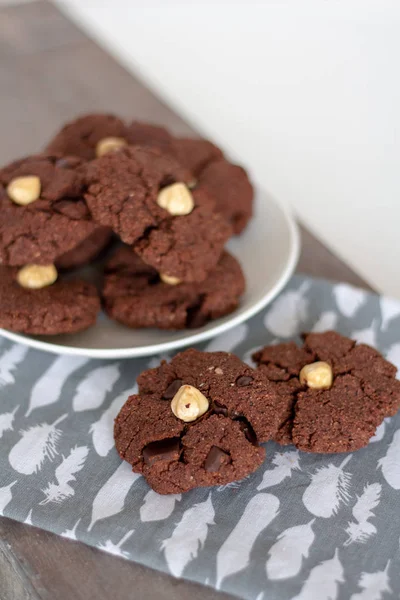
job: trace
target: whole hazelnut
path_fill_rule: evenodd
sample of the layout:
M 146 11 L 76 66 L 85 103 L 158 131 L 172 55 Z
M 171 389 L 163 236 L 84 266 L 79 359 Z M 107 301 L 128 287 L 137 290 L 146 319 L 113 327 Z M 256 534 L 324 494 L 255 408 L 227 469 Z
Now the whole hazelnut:
M 157 197 L 157 204 L 169 212 L 172 216 L 177 216 L 190 214 L 193 210 L 194 206 L 194 201 L 191 193 L 186 184 L 182 183 L 174 183 L 160 190 Z
M 16 277 L 17 281 L 21 287 L 29 289 L 40 289 L 48 286 L 54 283 L 58 276 L 56 268 L 53 264 L 47 265 L 42 265 L 28 264 L 21 268 L 18 272 Z
M 333 380 L 333 376 L 332 367 L 327 362 L 319 361 L 314 363 L 305 365 L 301 370 L 299 375 L 300 383 L 304 385 L 304 384 L 313 389 L 328 389 L 332 386 Z
M 209 401 L 198 389 L 190 385 L 182 385 L 171 401 L 171 410 L 176 417 L 185 422 L 190 422 L 194 421 L 201 416 L 206 413 L 209 407 Z
M 127 146 L 127 142 L 124 138 L 116 137 L 105 137 L 98 142 L 96 146 L 95 152 L 97 157 L 100 157 L 108 153 L 116 151 L 123 147 Z
M 25 176 L 17 177 L 11 180 L 7 187 L 7 193 L 10 199 L 15 203 L 22 206 L 27 205 L 39 199 L 41 191 L 41 182 L 39 177 L 34 175 Z

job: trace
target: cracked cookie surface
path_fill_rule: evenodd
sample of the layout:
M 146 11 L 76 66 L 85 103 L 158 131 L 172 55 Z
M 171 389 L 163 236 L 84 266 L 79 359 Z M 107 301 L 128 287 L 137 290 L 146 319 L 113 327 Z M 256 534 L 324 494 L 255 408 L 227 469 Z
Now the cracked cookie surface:
M 280 399 L 271 383 L 266 381 L 234 355 L 222 352 L 208 353 L 190 349 L 175 356 L 169 364 L 163 361 L 159 367 L 144 372 L 138 377 L 139 394 L 130 397 L 121 410 L 115 422 L 114 435 L 117 449 L 121 457 L 130 463 L 134 471 L 143 473 L 150 485 L 159 493 L 179 493 L 200 486 L 222 485 L 242 478 L 255 470 L 263 462 L 265 451 L 257 444 L 271 438 L 276 432 L 279 421 Z M 207 398 L 209 405 L 208 411 L 196 420 L 188 423 L 176 417 L 171 409 L 171 401 L 182 386 L 193 386 Z
M 221 254 L 225 243 L 233 232 L 223 217 L 214 210 L 215 202 L 206 192 L 193 190 L 194 209 L 189 214 L 174 216 L 156 202 L 161 189 L 176 182 L 189 183 L 192 177 L 191 173 L 182 167 L 172 158 L 154 149 L 132 146 L 102 157 L 88 164 L 86 174 L 88 191 L 85 197 L 94 219 L 100 224 L 112 227 L 125 243 L 130 244 L 143 260 L 158 271 L 185 281 L 202 281 L 217 263 Z
M 6 329 L 27 334 L 42 335 L 52 335 L 64 333 L 74 333 L 88 328 L 94 324 L 100 309 L 100 302 L 96 288 L 92 285 L 82 281 L 64 281 L 60 280 L 49 286 L 41 289 L 25 289 L 16 282 L 17 269 L 5 267 L 0 267 L 0 327 Z
M 51 153 L 59 153 L 63 155 L 73 155 L 81 158 L 85 160 L 93 160 L 96 156 L 96 146 L 102 139 L 110 137 L 125 139 L 127 136 L 127 128 L 124 122 L 114 115 L 98 113 L 100 114 L 90 114 L 84 115 L 64 125 L 61 129 L 47 145 L 45 151 Z
M 93 220 L 83 198 L 83 179 L 81 171 L 82 164 L 79 158 L 36 155 L 18 160 L 0 170 L 0 208 L 2 215 L 0 226 L 0 263 L 11 266 L 21 266 L 28 263 L 43 264 L 54 263 L 58 257 L 72 249 L 89 237 L 98 226 Z M 32 176 L 40 180 L 40 190 L 39 197 L 27 205 L 16 204 L 11 198 L 8 190 L 13 181 Z
M 275 438 L 281 444 L 294 443 L 300 450 L 325 453 L 346 452 L 356 450 L 366 445 L 383 419 L 396 413 L 400 405 L 400 382 L 395 379 L 397 368 L 387 361 L 374 349 L 364 344 L 360 344 L 335 332 L 313 333 L 304 336 L 304 345 L 300 348 L 293 342 L 264 347 L 252 357 L 259 366 L 257 370 L 275 384 L 286 407 L 286 416 Z M 333 383 L 330 389 L 312 389 L 300 383 L 299 377 L 302 367 L 322 360 L 331 366 L 333 375 Z
M 105 274 L 102 295 L 107 313 L 111 318 L 131 327 L 157 327 L 163 329 L 181 329 L 201 326 L 209 321 L 230 313 L 236 309 L 245 287 L 244 275 L 236 258 L 224 251 L 217 265 L 203 282 L 183 283 L 176 285 L 169 285 L 161 280 L 156 270 L 145 263 L 128 247 L 122 247 L 116 251 L 105 267 Z

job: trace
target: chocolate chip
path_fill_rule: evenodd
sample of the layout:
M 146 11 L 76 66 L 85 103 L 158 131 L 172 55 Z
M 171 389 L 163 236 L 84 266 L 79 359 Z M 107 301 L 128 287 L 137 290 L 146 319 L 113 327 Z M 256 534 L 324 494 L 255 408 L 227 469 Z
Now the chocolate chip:
M 180 437 L 171 438 L 149 443 L 143 450 L 143 456 L 145 464 L 150 466 L 159 461 L 169 461 L 178 460 L 180 455 Z
M 207 472 L 218 472 L 223 465 L 226 465 L 232 462 L 230 455 L 217 446 L 212 446 L 206 458 L 204 467 Z
M 236 385 L 239 387 L 244 387 L 249 385 L 253 380 L 254 379 L 250 376 L 240 376 L 236 381 Z
M 239 422 L 240 428 L 243 432 L 246 438 L 250 443 L 254 445 L 258 445 L 258 442 L 256 434 L 253 428 L 249 422 L 243 417 L 239 417 L 241 418 L 237 419 Z
M 214 404 L 214 411 L 213 409 L 214 414 L 221 415 L 222 415 L 225 417 L 229 416 L 228 415 L 228 409 L 223 405 L 215 401 Z
M 173 398 L 182 385 L 182 380 L 180 379 L 176 379 L 168 386 L 163 395 L 163 399 L 170 400 Z

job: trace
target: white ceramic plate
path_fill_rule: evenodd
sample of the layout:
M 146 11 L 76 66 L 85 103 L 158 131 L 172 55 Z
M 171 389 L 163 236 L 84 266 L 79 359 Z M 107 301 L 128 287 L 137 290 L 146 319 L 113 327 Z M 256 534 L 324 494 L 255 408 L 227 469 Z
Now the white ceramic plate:
M 297 227 L 291 215 L 278 203 L 263 191 L 256 194 L 255 216 L 242 236 L 231 239 L 227 247 L 240 261 L 246 278 L 247 288 L 239 307 L 233 314 L 211 322 L 200 329 L 170 332 L 153 329 L 131 329 L 108 319 L 104 314 L 100 315 L 95 326 L 86 331 L 70 335 L 48 336 L 31 336 L 19 334 L 0 329 L 0 335 L 35 348 L 59 354 L 80 355 L 94 358 L 107 359 L 137 357 L 164 352 L 201 342 L 225 331 L 248 319 L 269 303 L 281 290 L 293 272 L 298 259 L 299 249 L 299 237 Z

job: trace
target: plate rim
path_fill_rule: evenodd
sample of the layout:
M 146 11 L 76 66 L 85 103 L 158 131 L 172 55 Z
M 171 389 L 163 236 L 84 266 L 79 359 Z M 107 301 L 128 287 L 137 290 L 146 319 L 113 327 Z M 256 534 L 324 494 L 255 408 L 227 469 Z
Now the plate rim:
M 284 269 L 273 287 L 261 298 L 241 313 L 218 325 L 205 331 L 196 333 L 188 337 L 146 346 L 139 346 L 127 348 L 100 349 L 88 348 L 82 348 L 75 346 L 66 346 L 36 339 L 25 335 L 0 328 L 0 336 L 14 342 L 23 344 L 29 347 L 57 355 L 82 356 L 89 358 L 102 360 L 136 358 L 144 357 L 168 352 L 202 342 L 219 335 L 246 321 L 259 312 L 274 298 L 280 293 L 293 273 L 298 262 L 300 253 L 300 236 L 299 227 L 289 207 L 268 192 L 269 201 L 275 203 L 280 209 L 288 227 L 289 237 L 289 256 Z M 257 185 L 256 189 L 261 189 Z

